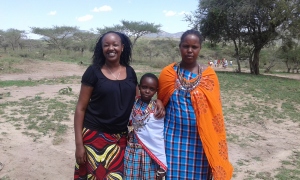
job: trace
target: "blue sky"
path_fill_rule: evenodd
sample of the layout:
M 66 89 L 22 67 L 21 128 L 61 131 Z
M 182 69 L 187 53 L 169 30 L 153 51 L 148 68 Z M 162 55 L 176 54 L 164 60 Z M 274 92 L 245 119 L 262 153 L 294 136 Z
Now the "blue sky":
M 141 21 L 158 24 L 162 25 L 161 30 L 171 33 L 181 32 L 189 29 L 188 22 L 183 21 L 184 17 L 184 14 L 194 12 L 198 5 L 199 0 L 104 0 L 54 0 L 0 0 L 0 29 L 5 30 L 12 28 L 29 32 L 31 27 L 51 28 L 55 25 L 60 26 L 76 26 L 82 30 L 89 30 L 99 28 L 112 26 L 120 23 L 121 20 L 137 21 Z

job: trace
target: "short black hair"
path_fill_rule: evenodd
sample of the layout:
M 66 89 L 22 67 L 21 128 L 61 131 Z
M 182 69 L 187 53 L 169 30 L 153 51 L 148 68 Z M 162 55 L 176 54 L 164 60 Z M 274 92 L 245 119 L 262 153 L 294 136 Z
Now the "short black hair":
M 121 41 L 121 42 L 124 46 L 123 52 L 121 53 L 120 60 L 120 64 L 124 66 L 129 66 L 129 65 L 131 61 L 132 48 L 132 44 L 131 41 L 128 36 L 120 32 L 113 31 L 109 31 L 101 35 L 95 47 L 94 52 L 92 59 L 93 59 L 93 64 L 101 67 L 102 66 L 105 64 L 105 57 L 103 53 L 102 43 L 103 39 L 107 34 L 112 33 L 116 34 L 120 37 Z
M 181 44 L 186 36 L 191 35 L 195 35 L 199 38 L 199 42 L 201 46 L 203 40 L 202 37 L 202 36 L 199 31 L 198 31 L 194 29 L 190 29 L 192 30 L 188 30 L 183 33 L 180 39 L 179 48 L 181 45 Z
M 156 75 L 152 73 L 145 73 L 140 79 L 140 85 L 144 79 L 148 77 L 154 79 L 157 83 L 158 86 L 159 81 Z

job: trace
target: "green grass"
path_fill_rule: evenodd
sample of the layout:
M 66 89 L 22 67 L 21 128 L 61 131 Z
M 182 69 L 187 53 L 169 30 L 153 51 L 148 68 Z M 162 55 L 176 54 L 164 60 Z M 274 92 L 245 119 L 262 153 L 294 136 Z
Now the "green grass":
M 296 123 L 300 128 L 300 84 L 299 80 L 295 80 L 277 77 L 261 75 L 257 76 L 243 73 L 239 74 L 230 72 L 217 72 L 220 84 L 224 117 L 228 124 L 233 125 L 238 128 L 244 126 L 261 127 L 264 129 L 270 128 L 266 124 L 273 122 L 278 124 L 282 124 L 289 121 Z M 282 166 L 276 170 L 275 177 L 273 172 L 254 172 L 246 171 L 248 176 L 244 179 L 258 179 L 271 180 L 275 179 L 282 180 L 293 179 L 300 180 L 300 152 L 296 150 L 291 157 L 282 162 Z M 247 134 L 242 133 L 228 132 L 227 137 L 228 142 L 239 145 L 242 149 L 252 145 L 259 141 L 263 141 L 266 139 L 255 133 L 255 128 Z M 237 174 L 240 166 L 245 166 L 249 163 L 244 159 L 237 160 Z M 257 156 L 249 157 L 249 161 L 262 161 L 261 157 Z
M 22 58 L 10 56 L 4 56 L 6 57 L 1 57 L 0 60 L 0 65 L 1 71 L 0 69 L 0 74 L 11 73 L 22 73 L 22 70 L 17 68 L 15 68 L 15 64 L 19 64 L 24 62 L 24 59 Z
M 67 94 L 60 94 L 58 91 L 58 96 L 51 98 L 42 98 L 41 94 L 36 95 L 33 97 L 29 97 L 23 98 L 18 101 L 1 103 L 0 106 L 4 113 L 0 115 L 5 119 L 12 124 L 18 129 L 23 131 L 23 134 L 27 135 L 33 138 L 33 141 L 36 141 L 43 136 L 47 135 L 52 136 L 56 139 L 60 137 L 67 131 L 68 127 L 64 122 L 70 121 L 69 115 L 75 108 L 75 99 L 77 98 L 71 91 Z M 72 100 L 66 101 L 63 96 L 71 96 Z
M 11 180 L 9 176 L 3 176 L 5 177 L 0 178 L 0 180 Z
M 227 72 L 217 72 L 221 88 L 222 96 L 222 100 L 232 105 L 230 106 L 224 107 L 224 114 L 230 116 L 229 112 L 233 112 L 235 116 L 237 115 L 241 116 L 246 113 L 250 114 L 246 118 L 252 122 L 262 123 L 266 118 L 271 119 L 278 122 L 283 119 L 290 118 L 294 122 L 300 123 L 299 109 L 300 99 L 300 82 L 296 80 L 289 79 L 277 77 L 260 75 L 256 76 L 249 74 L 242 74 Z M 241 105 L 237 105 L 235 101 L 237 98 L 244 101 Z M 282 110 L 278 111 L 279 106 Z
M 51 85 L 52 84 L 65 84 L 76 83 L 80 83 L 81 77 L 77 76 L 69 76 L 67 77 L 62 77 L 53 79 L 49 79 L 33 80 L 13 80 L 1 81 L 0 86 L 0 88 L 14 86 L 20 87 L 29 86 L 35 86 L 43 84 Z
M 281 167 L 277 169 L 278 172 L 275 178 L 279 180 L 285 180 L 289 179 L 294 180 L 300 180 L 300 151 L 294 151 L 293 153 L 287 160 L 283 161 Z

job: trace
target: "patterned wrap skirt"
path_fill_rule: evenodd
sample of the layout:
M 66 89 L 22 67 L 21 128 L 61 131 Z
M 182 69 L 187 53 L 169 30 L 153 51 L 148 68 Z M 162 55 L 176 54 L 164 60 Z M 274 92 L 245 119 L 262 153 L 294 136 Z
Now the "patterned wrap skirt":
M 86 150 L 87 156 L 87 160 L 85 164 L 75 165 L 74 179 L 79 180 L 87 180 L 85 179 L 94 180 L 103 180 L 110 179 L 119 180 L 123 179 L 124 163 L 124 155 L 127 142 L 127 133 L 117 134 L 109 134 L 84 128 L 83 131 L 83 143 Z
M 125 153 L 124 160 L 124 170 L 125 180 L 155 180 L 156 178 L 156 173 L 159 168 L 159 166 L 148 154 L 142 147 L 143 146 L 139 145 L 136 141 L 136 143 L 128 143 Z
M 165 129 L 165 137 L 166 155 L 167 159 L 168 169 L 166 177 L 167 180 L 184 179 L 191 179 L 204 180 L 211 179 L 211 170 L 201 142 L 197 128 L 196 116 L 192 105 L 190 93 L 189 93 L 176 89 L 171 97 L 170 97 L 168 105 L 166 106 Z M 182 72 L 187 80 L 195 77 L 196 75 L 184 70 Z

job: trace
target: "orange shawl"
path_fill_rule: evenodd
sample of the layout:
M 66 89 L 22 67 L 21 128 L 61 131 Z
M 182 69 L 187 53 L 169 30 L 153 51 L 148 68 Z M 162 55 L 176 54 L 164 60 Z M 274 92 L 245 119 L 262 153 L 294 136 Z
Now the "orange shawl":
M 233 172 L 233 168 L 228 159 L 228 153 L 224 120 L 222 111 L 222 107 L 220 93 L 220 89 L 218 79 L 216 74 L 214 70 L 209 66 L 202 74 L 202 78 L 199 85 L 195 89 L 191 91 L 191 95 L 192 105 L 195 112 L 199 135 L 201 139 L 203 145 L 204 151 L 207 157 L 209 163 L 212 169 L 214 180 L 230 180 Z M 173 93 L 175 89 L 175 83 L 177 76 L 176 72 L 173 68 L 175 64 L 174 62 L 163 69 L 159 77 L 159 84 L 158 97 L 163 103 L 165 107 L 168 102 L 170 97 Z

